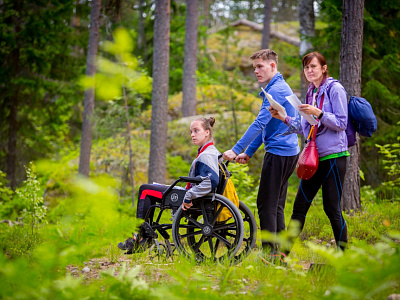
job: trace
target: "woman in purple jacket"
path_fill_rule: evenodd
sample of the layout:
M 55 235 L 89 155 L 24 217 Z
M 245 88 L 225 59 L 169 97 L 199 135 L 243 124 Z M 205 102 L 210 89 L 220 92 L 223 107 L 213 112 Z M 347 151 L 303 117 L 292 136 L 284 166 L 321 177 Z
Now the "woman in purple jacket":
M 301 180 L 295 200 L 289 228 L 294 226 L 293 221 L 295 220 L 299 223 L 301 232 L 305 223 L 306 215 L 317 192 L 322 186 L 323 208 L 330 221 L 338 249 L 344 250 L 347 242 L 347 226 L 341 211 L 340 204 L 346 169 L 346 157 L 349 156 L 346 132 L 348 116 L 347 94 L 342 85 L 336 80 L 328 76 L 327 64 L 324 56 L 317 52 L 312 52 L 304 56 L 302 60 L 303 70 L 306 79 L 310 82 L 306 96 L 306 103 L 299 106 L 300 110 L 315 117 L 318 122 L 316 141 L 319 157 L 319 166 L 313 177 L 308 180 Z M 305 118 L 295 119 L 288 117 L 284 119 L 275 111 L 271 111 L 272 116 L 281 120 L 297 133 L 308 136 L 311 126 Z M 319 109 L 322 97 L 323 101 L 322 109 Z

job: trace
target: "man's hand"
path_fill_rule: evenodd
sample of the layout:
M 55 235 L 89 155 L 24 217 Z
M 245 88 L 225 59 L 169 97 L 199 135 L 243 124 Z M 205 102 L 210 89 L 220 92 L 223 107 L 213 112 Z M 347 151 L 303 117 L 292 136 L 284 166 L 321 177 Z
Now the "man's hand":
M 223 155 L 223 159 L 226 160 L 233 161 L 237 156 L 237 154 L 232 150 L 228 150 L 224 152 Z
M 250 159 L 250 158 L 247 154 L 243 153 L 242 153 L 236 157 L 236 162 L 242 164 L 246 164 Z

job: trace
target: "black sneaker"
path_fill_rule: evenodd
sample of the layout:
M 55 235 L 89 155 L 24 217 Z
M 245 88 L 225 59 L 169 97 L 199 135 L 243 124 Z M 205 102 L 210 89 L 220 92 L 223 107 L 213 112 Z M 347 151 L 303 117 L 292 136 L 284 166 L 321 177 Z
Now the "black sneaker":
M 128 238 L 125 242 L 119 242 L 117 246 L 120 249 L 126 251 L 132 250 L 134 246 L 136 240 L 132 238 Z

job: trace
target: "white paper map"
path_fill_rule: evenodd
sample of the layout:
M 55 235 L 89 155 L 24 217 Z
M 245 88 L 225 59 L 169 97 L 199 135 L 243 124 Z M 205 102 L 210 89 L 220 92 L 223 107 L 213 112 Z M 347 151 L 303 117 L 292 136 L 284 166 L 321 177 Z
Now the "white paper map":
M 289 102 L 299 113 L 302 116 L 311 124 L 309 125 L 317 125 L 318 123 L 311 114 L 307 114 L 301 111 L 299 111 L 299 105 L 301 105 L 302 104 L 300 100 L 298 99 L 296 95 L 293 94 L 293 95 L 285 97 Z
M 284 118 L 286 118 L 287 115 L 286 110 L 285 108 L 273 99 L 273 97 L 264 90 L 262 86 L 261 89 L 267 98 L 272 108 L 278 111 L 279 115 L 280 115 Z

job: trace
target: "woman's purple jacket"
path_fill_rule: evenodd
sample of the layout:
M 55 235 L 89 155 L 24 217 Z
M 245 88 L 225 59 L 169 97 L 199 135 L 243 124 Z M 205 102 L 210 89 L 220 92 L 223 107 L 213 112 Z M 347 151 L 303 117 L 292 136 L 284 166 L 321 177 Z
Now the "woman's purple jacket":
M 317 96 L 317 107 L 321 106 L 320 105 L 322 95 L 325 94 L 322 108 L 323 116 L 319 122 L 316 142 L 318 149 L 319 157 L 323 157 L 331 154 L 343 152 L 348 150 L 348 144 L 346 132 L 348 117 L 348 110 L 347 95 L 343 86 L 336 80 L 330 77 L 320 86 Z M 287 118 L 287 125 L 290 126 L 287 133 L 292 132 L 303 134 L 306 138 L 310 130 L 311 126 L 304 118 L 295 118 Z M 306 96 L 306 104 L 312 105 L 313 97 L 313 92 L 315 88 L 314 84 L 310 83 Z

